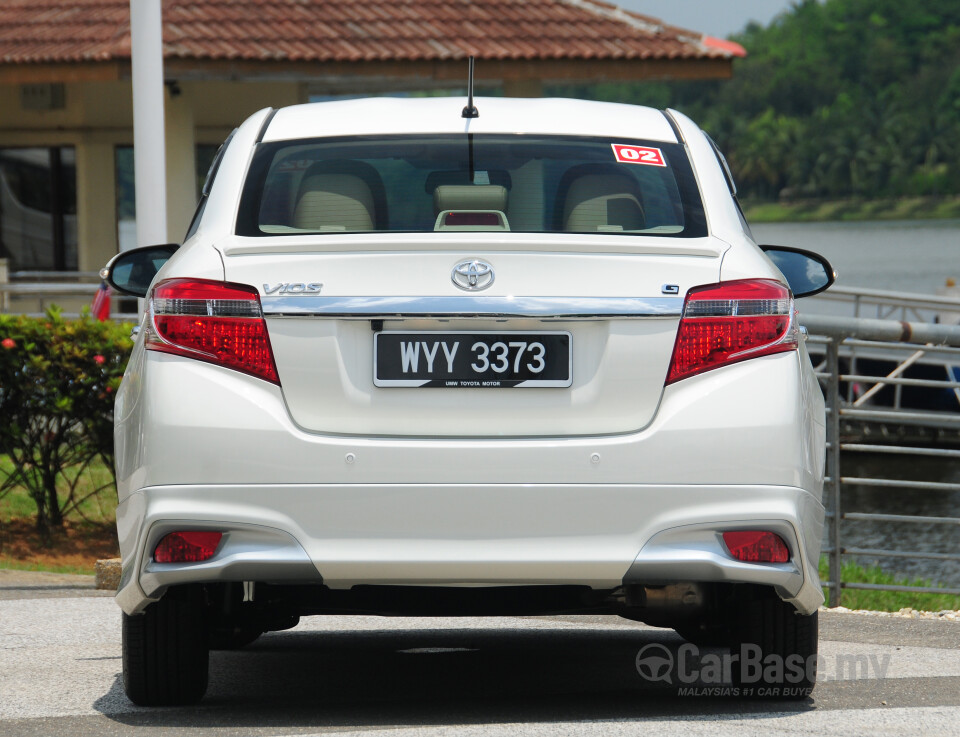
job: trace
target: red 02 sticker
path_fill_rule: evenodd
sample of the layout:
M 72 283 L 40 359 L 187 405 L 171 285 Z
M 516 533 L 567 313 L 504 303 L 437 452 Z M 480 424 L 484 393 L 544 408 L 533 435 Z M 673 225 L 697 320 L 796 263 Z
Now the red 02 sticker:
M 662 152 L 659 148 L 648 147 L 632 145 L 611 144 L 615 156 L 617 161 L 623 163 L 648 165 L 666 167 Z

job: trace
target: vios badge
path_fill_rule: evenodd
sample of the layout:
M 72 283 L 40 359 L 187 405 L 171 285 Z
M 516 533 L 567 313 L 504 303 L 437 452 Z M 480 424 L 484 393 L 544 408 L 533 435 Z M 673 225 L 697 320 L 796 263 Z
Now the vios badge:
M 452 281 L 457 287 L 469 291 L 478 291 L 488 288 L 494 281 L 494 272 L 490 264 L 482 260 L 473 259 L 457 263 L 452 272 Z

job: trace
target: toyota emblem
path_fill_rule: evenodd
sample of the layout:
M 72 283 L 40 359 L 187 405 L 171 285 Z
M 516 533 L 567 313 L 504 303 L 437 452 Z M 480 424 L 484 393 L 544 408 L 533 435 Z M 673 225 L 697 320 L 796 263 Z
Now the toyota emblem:
M 457 264 L 453 269 L 451 277 L 453 282 L 457 287 L 469 291 L 477 291 L 485 289 L 494 282 L 494 272 L 492 266 L 483 260 L 471 259 Z

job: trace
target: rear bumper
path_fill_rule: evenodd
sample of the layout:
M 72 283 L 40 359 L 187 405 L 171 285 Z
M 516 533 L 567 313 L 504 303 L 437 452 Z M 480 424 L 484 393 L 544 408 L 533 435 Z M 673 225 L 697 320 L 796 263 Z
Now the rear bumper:
M 118 395 L 115 431 L 118 487 L 121 502 L 142 489 L 208 483 L 236 489 L 246 484 L 263 486 L 326 484 L 325 488 L 389 485 L 401 481 L 424 488 L 466 481 L 478 485 L 527 484 L 603 486 L 744 485 L 789 486 L 821 494 L 825 454 L 823 400 L 807 358 L 794 352 L 758 358 L 693 377 L 665 387 L 654 421 L 630 433 L 510 437 L 519 409 L 504 410 L 496 437 L 450 437 L 437 430 L 411 437 L 350 436 L 308 432 L 295 424 L 287 411 L 282 388 L 247 375 L 181 357 L 135 352 Z M 495 390 L 456 390 L 467 398 L 451 412 L 462 426 L 470 427 L 470 407 L 501 395 Z M 539 411 L 559 422 L 567 414 L 564 406 Z M 442 390 L 384 390 L 384 392 L 446 392 Z M 408 413 L 411 424 L 419 419 L 414 406 Z M 531 389 L 503 393 L 556 391 Z
M 768 585 L 806 614 L 823 602 L 816 571 L 824 516 L 821 501 L 824 452 L 823 401 L 806 358 L 794 352 L 768 356 L 705 373 L 665 387 L 654 422 L 636 432 L 603 436 L 461 438 L 337 436 L 303 431 L 287 413 L 281 388 L 251 377 L 184 358 L 134 353 L 117 402 L 118 525 L 124 568 L 119 603 L 130 614 L 140 610 L 168 586 L 193 581 L 264 581 L 318 583 L 340 590 L 363 584 L 503 586 L 508 585 L 586 585 L 602 591 L 630 583 L 677 581 L 734 581 Z M 784 532 L 794 562 L 782 566 L 740 564 L 728 556 L 717 533 L 761 524 Z M 214 558 L 200 565 L 157 565 L 149 555 L 162 533 L 191 526 L 225 531 L 227 540 Z M 504 412 L 503 432 L 509 434 L 511 414 Z
M 823 601 L 817 571 L 824 508 L 812 494 L 791 486 L 740 485 L 544 484 L 239 485 L 156 485 L 127 496 L 117 513 L 124 567 L 118 602 L 128 614 L 138 612 L 171 585 L 190 582 L 257 581 L 316 584 L 342 589 L 364 584 L 465 585 L 584 585 L 610 590 L 626 583 L 666 583 L 676 581 L 727 581 L 768 585 L 807 614 Z M 778 531 L 791 549 L 789 564 L 745 564 L 732 559 L 721 544 L 720 531 L 753 527 Z M 201 564 L 157 564 L 150 553 L 166 532 L 191 528 L 214 529 L 227 533 L 215 557 Z

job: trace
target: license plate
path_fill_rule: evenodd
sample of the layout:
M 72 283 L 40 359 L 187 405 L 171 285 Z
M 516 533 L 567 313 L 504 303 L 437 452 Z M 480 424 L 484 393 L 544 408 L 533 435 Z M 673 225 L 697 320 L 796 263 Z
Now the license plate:
M 543 387 L 569 387 L 572 382 L 570 333 L 561 331 L 524 333 L 510 332 L 413 332 L 390 331 L 374 334 L 374 385 L 380 387 L 478 388 Z

